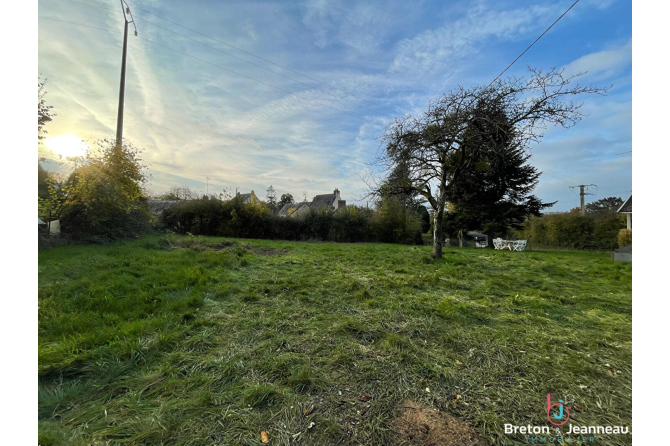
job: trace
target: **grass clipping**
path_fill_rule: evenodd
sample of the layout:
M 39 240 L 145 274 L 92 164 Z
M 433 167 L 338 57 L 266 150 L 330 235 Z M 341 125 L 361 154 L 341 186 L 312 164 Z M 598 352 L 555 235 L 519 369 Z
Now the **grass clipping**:
M 448 414 L 412 401 L 407 401 L 400 405 L 401 412 L 393 424 L 398 436 L 395 443 L 399 446 L 403 445 L 442 446 L 484 446 L 489 444 L 469 425 Z

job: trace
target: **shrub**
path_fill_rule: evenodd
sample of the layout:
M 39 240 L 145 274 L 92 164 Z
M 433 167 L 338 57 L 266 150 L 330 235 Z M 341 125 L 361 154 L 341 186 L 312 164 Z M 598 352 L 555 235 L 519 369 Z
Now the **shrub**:
M 98 141 L 99 151 L 95 153 L 89 152 L 82 165 L 71 174 L 63 186 L 62 210 L 60 215 L 62 232 L 77 240 L 112 240 L 132 236 L 137 236 L 149 230 L 150 214 L 142 190 L 146 180 L 138 150 L 130 144 L 124 143 L 120 151 L 115 150 L 115 143 L 110 140 Z
M 311 210 L 303 215 L 292 217 L 275 217 L 265 206 L 247 205 L 238 200 L 223 201 L 206 199 L 187 200 L 163 211 L 159 221 L 159 228 L 185 234 L 265 239 L 310 240 L 345 242 L 373 242 L 378 241 L 395 243 L 422 244 L 420 216 L 408 210 L 404 226 L 402 220 L 402 212 L 385 211 L 383 215 L 371 209 L 351 205 L 335 212 L 325 209 L 316 211 Z
M 619 247 L 623 247 L 628 246 L 632 244 L 632 230 L 630 229 L 621 229 L 618 234 L 618 245 Z
M 551 248 L 597 250 L 610 250 L 616 247 L 617 235 L 624 224 L 621 218 L 615 213 L 600 213 L 583 216 L 570 213 L 555 213 L 527 219 L 522 230 L 518 231 L 515 235 L 518 238 L 528 240 L 529 247 L 540 248 Z

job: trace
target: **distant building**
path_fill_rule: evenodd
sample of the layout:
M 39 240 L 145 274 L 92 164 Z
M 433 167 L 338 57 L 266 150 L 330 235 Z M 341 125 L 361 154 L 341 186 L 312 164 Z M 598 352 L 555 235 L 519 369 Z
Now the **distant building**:
M 241 200 L 243 204 L 252 205 L 259 205 L 261 202 L 255 194 L 253 190 L 249 193 L 241 194 L 242 193 L 237 193 L 236 198 Z
M 278 211 L 278 216 L 283 217 L 295 217 L 307 213 L 310 209 L 316 211 L 327 210 L 336 211 L 346 207 L 346 201 L 341 199 L 340 192 L 337 188 L 332 194 L 326 194 L 316 195 L 311 202 L 287 203 Z
M 339 190 L 335 189 L 333 193 L 331 194 L 316 195 L 310 204 L 310 208 L 314 210 L 319 210 L 325 207 L 329 207 L 333 210 L 336 211 L 346 206 L 346 201 L 341 199 Z
M 298 203 L 287 203 L 279 210 L 277 215 L 280 217 L 287 217 L 291 216 L 294 217 L 300 215 L 305 212 L 309 211 L 309 202 L 302 202 Z
M 632 244 L 614 250 L 613 257 L 614 261 L 627 262 L 632 262 Z M 632 194 L 622 205 L 617 212 L 620 214 L 625 214 L 627 218 L 627 229 L 632 231 Z
M 632 193 L 631 195 L 622 205 L 618 210 L 617 212 L 620 214 L 626 214 L 627 220 L 627 229 L 631 229 L 632 231 Z

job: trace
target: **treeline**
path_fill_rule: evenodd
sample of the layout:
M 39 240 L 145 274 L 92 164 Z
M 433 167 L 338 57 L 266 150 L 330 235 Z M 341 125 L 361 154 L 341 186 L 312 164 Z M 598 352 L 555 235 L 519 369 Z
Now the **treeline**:
M 537 217 L 531 217 L 527 219 L 522 229 L 515 232 L 516 238 L 528 240 L 528 247 L 536 249 L 548 248 L 553 249 L 600 250 L 611 250 L 618 247 L 619 232 L 625 228 L 625 219 L 613 212 L 587 214 L 583 216 L 576 213 L 565 213 L 547 214 Z
M 159 229 L 173 231 L 181 234 L 266 239 L 331 241 L 348 243 L 363 242 L 377 242 L 411 244 L 423 244 L 422 233 L 429 229 L 422 221 L 421 217 L 415 210 L 404 208 L 399 201 L 385 200 L 375 209 L 350 205 L 335 212 L 328 210 L 317 211 L 313 210 L 299 217 L 280 217 L 273 215 L 269 208 L 263 205 L 247 205 L 237 198 L 227 201 L 203 198 L 185 201 L 162 211 L 158 223 Z

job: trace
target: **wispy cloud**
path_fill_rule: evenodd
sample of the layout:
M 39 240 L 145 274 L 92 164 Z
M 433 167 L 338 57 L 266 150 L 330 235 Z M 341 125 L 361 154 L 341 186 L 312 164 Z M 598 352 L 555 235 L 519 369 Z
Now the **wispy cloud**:
M 628 39 L 628 42 L 622 45 L 585 55 L 573 61 L 565 67 L 565 74 L 570 75 L 581 73 L 587 73 L 584 79 L 595 81 L 611 79 L 620 73 L 624 69 L 629 67 L 632 62 L 632 41 Z
M 542 27 L 542 23 L 539 19 L 549 16 L 559 10 L 558 5 L 532 5 L 506 10 L 494 10 L 490 4 L 475 1 L 463 17 L 453 18 L 442 26 L 425 31 L 414 37 L 401 40 L 397 45 L 397 54 L 391 66 L 390 71 L 417 74 L 448 70 L 454 72 L 464 68 L 463 63 L 466 58 L 471 57 L 482 50 L 485 43 L 494 39 L 505 40 L 514 40 Z
M 206 177 L 210 177 L 210 193 L 225 187 L 264 192 L 271 183 L 279 193 L 291 192 L 296 198 L 307 190 L 309 196 L 339 187 L 347 201 L 363 195 L 367 185 L 359 178 L 376 155 L 385 125 L 396 116 L 424 111 L 427 102 L 457 83 L 470 84 L 491 78 L 529 42 L 571 3 L 463 1 L 446 5 L 440 1 L 402 2 L 332 0 L 301 3 L 269 2 L 197 3 L 144 1 L 138 6 L 323 82 L 315 81 L 136 10 L 141 36 L 219 66 L 214 66 L 130 36 L 124 136 L 142 148 L 152 174 L 150 189 L 158 193 L 180 183 L 204 191 Z M 535 163 L 553 171 L 554 178 L 543 177 L 540 190 L 548 199 L 565 193 L 566 181 L 625 183 L 630 176 L 625 160 L 612 160 L 611 154 L 631 150 L 630 33 L 615 26 L 622 3 L 588 0 L 551 32 L 555 38 L 544 41 L 543 51 L 532 54 L 538 67 L 564 66 L 568 72 L 589 70 L 589 82 L 615 85 L 609 97 L 587 98 L 583 108 L 589 116 L 572 130 L 550 129 L 543 143 L 533 149 Z M 39 69 L 49 79 L 47 99 L 59 116 L 47 127 L 51 135 L 73 133 L 86 140 L 115 134 L 123 22 L 120 14 L 69 2 L 40 1 L 40 15 L 116 30 L 111 32 L 40 20 Z M 301 80 L 301 84 L 148 24 L 148 20 L 270 69 Z M 601 25 L 589 45 L 562 46 L 561 37 Z M 591 171 L 609 172 L 602 178 Z

